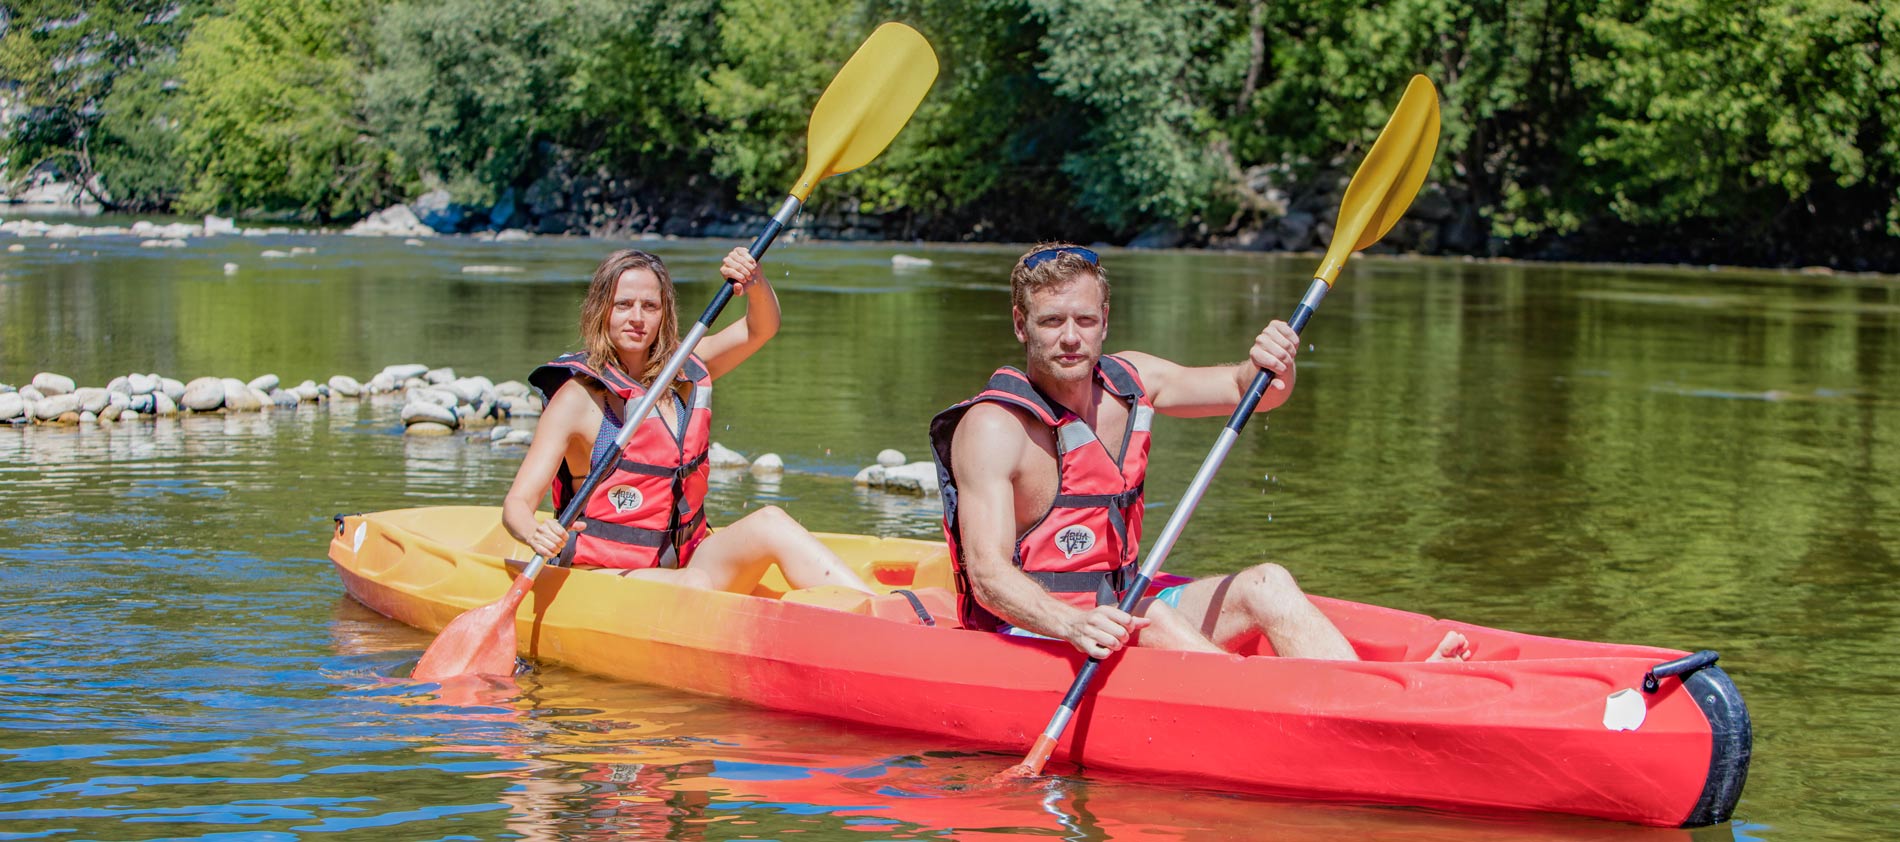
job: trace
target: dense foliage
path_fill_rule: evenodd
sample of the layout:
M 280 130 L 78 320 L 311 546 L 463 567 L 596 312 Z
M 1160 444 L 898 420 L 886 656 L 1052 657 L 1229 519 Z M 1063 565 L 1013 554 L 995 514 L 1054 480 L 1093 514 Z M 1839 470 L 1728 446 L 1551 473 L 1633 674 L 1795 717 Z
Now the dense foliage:
M 576 175 L 608 207 L 617 194 L 756 208 L 773 203 L 800 164 L 805 114 L 836 68 L 878 21 L 904 19 L 933 39 L 944 73 L 912 125 L 881 161 L 822 194 L 832 211 L 881 215 L 903 234 L 947 238 L 1127 237 L 1160 229 L 1203 243 L 1273 223 L 1304 197 L 1323 201 L 1371 140 L 1411 73 L 1432 76 L 1444 97 L 1444 133 L 1433 184 L 1447 209 L 1436 247 L 1472 252 L 1604 254 L 1853 265 L 1868 254 L 1900 255 L 1900 23 L 1893 4 L 1835 0 L 1474 0 L 1400 0 L 1371 4 L 1318 0 L 655 0 L 32 0 L 8 4 L 0 63 L 16 112 L 2 140 L 12 178 L 43 162 L 97 182 L 120 205 L 344 219 L 438 187 L 472 208 L 520 195 L 549 209 L 568 207 L 533 190 L 554 169 Z

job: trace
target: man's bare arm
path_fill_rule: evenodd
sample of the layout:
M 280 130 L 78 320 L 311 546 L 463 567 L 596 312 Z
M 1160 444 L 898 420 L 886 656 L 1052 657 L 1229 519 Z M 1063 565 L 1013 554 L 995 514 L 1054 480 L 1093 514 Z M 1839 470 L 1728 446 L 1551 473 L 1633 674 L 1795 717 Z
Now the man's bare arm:
M 1057 600 L 1013 563 L 1016 536 L 1015 486 L 1026 450 L 1033 447 L 1023 420 L 1015 411 L 992 403 L 981 403 L 967 411 L 952 439 L 952 466 L 958 493 L 957 515 L 962 544 L 963 564 L 976 600 L 993 613 L 1015 627 L 1069 642 L 1086 654 L 1101 658 L 1126 643 L 1130 630 L 1146 625 L 1109 605 L 1086 611 Z
M 1178 417 L 1203 417 L 1229 414 L 1237 406 L 1254 377 L 1263 369 L 1273 372 L 1274 379 L 1256 407 L 1255 413 L 1277 409 L 1289 397 L 1297 378 L 1295 359 L 1298 349 L 1298 336 L 1283 322 L 1275 321 L 1257 336 L 1248 361 L 1220 366 L 1188 367 L 1146 353 L 1131 351 L 1117 354 L 1135 365 L 1157 410 L 1165 414 Z

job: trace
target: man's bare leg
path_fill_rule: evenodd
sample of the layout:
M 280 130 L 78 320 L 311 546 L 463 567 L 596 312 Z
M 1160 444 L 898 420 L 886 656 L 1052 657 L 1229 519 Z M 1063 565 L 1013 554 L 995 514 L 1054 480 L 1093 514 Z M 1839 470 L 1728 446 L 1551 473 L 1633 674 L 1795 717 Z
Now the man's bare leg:
M 1314 606 L 1285 569 L 1269 562 L 1226 577 L 1200 579 L 1184 587 L 1178 612 L 1221 649 L 1232 652 L 1256 634 L 1264 633 L 1276 653 L 1284 657 L 1336 660 L 1358 660 L 1357 654 L 1342 633 Z
M 1177 610 L 1166 603 L 1147 597 L 1136 604 L 1136 615 L 1148 618 L 1152 623 L 1137 634 L 1133 644 L 1147 648 L 1222 653 L 1226 652 L 1202 634 Z

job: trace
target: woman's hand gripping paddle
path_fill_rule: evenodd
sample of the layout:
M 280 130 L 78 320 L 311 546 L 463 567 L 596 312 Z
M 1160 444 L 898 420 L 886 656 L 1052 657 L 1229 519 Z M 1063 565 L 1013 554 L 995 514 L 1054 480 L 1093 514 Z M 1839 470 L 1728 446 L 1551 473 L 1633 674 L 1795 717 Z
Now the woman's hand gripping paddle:
M 1421 186 L 1433 160 L 1439 134 L 1439 108 L 1434 87 L 1423 75 L 1413 77 L 1400 103 L 1353 178 L 1343 198 L 1331 245 L 1311 286 L 1288 324 L 1297 332 L 1301 331 L 1335 280 L 1350 254 L 1382 239 L 1409 206 Z M 1257 374 L 1147 556 L 1118 607 L 1131 614 L 1160 567 L 1274 376 L 1264 369 Z M 1040 774 L 1068 726 L 1102 661 L 1092 658 L 1084 664 L 1048 725 L 1036 740 L 1023 763 L 998 774 L 997 779 L 1031 777 Z
M 807 164 L 787 199 L 749 249 L 753 256 L 761 258 L 821 180 L 865 166 L 884 150 L 910 118 L 935 79 L 939 67 L 933 50 L 920 34 L 903 24 L 887 23 L 878 28 L 841 69 L 814 107 L 809 124 Z M 439 681 L 463 675 L 512 675 L 517 647 L 515 621 L 517 610 L 547 560 L 537 554 L 498 601 L 462 614 L 447 625 L 424 654 L 411 676 L 423 681 Z M 596 463 L 558 519 L 563 527 L 571 526 L 605 472 L 606 462 L 618 456 L 632 432 L 639 427 L 664 389 L 652 388 L 629 415 L 617 438 Z M 722 284 L 719 292 L 657 376 L 655 383 L 670 382 L 733 294 L 732 284 Z

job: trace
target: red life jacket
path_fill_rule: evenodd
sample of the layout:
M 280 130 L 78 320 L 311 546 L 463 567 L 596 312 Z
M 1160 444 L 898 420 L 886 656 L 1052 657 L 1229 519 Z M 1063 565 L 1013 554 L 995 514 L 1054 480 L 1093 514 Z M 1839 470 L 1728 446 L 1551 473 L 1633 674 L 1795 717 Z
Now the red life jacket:
M 944 527 L 955 568 L 960 618 L 965 628 L 994 631 L 1003 621 L 976 602 L 964 565 L 951 446 L 956 426 L 971 407 L 988 400 L 1022 409 L 1052 429 L 1058 452 L 1058 489 L 1051 506 L 1015 543 L 1013 562 L 1057 598 L 1079 607 L 1093 606 L 1107 596 L 1111 602 L 1136 574 L 1145 477 L 1154 410 L 1131 363 L 1107 354 L 1100 359 L 1094 373 L 1107 391 L 1129 403 L 1129 420 L 1122 443 L 1112 452 L 1077 415 L 1045 398 L 1019 369 L 1002 367 L 991 378 L 983 392 L 938 414 L 930 424 L 931 444 L 939 475 L 944 512 Z
M 554 564 L 632 569 L 682 566 L 681 554 L 707 535 L 703 505 L 707 489 L 712 387 L 710 373 L 697 357 L 690 357 L 680 371 L 693 382 L 688 401 L 691 409 L 679 438 L 667 429 L 659 413 L 672 411 L 664 397 L 633 434 L 575 521 L 588 524 L 583 532 L 573 534 Z M 560 357 L 536 369 L 528 379 L 548 400 L 571 378 L 578 375 L 593 379 L 633 406 L 647 390 L 615 369 L 597 370 L 588 365 L 584 352 Z M 563 458 L 552 486 L 556 511 L 563 509 L 584 478 L 574 478 Z

